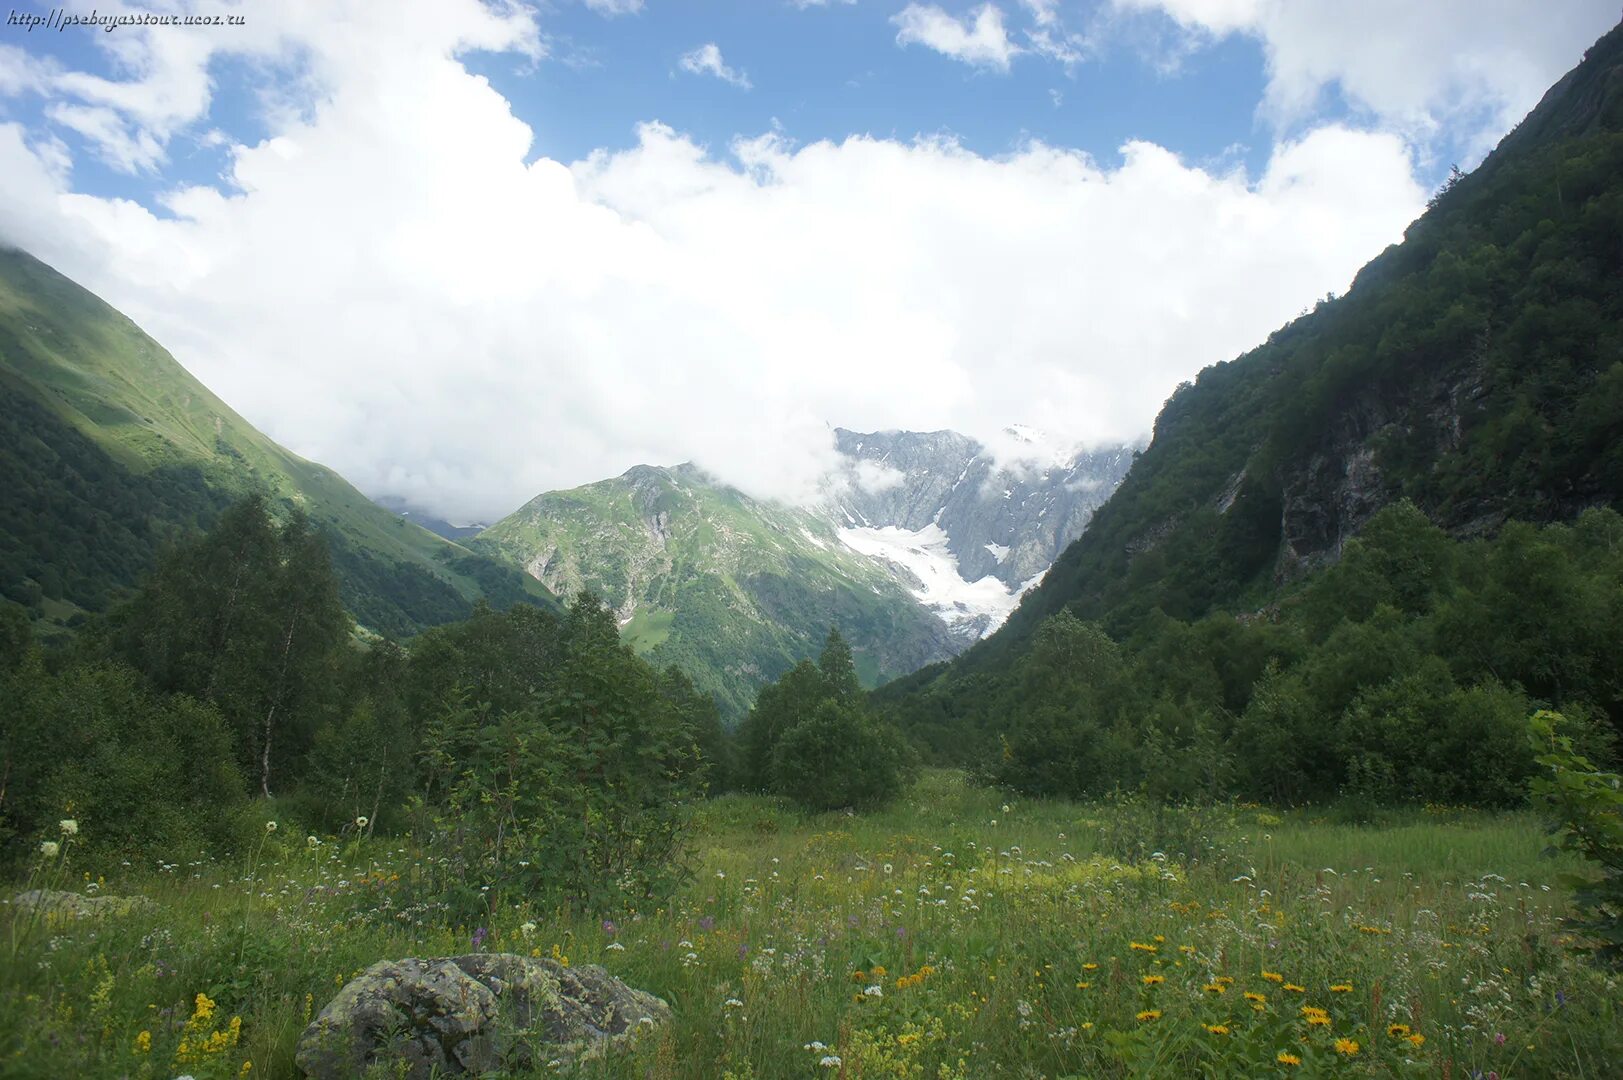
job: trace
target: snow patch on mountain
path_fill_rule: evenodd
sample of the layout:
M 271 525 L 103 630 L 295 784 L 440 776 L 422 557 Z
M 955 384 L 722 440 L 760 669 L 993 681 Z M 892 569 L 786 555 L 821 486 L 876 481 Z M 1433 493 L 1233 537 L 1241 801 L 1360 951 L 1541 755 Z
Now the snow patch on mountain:
M 972 582 L 961 577 L 956 557 L 949 551 L 949 535 L 933 522 L 915 531 L 894 526 L 838 529 L 840 540 L 852 549 L 871 558 L 885 560 L 905 572 L 902 579 L 916 598 L 955 630 L 982 638 L 1000 626 L 1017 605 L 1021 594 L 1038 579 L 1034 578 L 1014 590 L 991 574 Z

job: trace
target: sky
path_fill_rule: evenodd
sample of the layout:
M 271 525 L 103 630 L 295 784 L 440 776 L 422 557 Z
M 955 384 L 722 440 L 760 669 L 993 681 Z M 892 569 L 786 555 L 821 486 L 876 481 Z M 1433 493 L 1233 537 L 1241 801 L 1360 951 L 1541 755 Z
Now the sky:
M 1049 432 L 1051 446 L 1098 445 L 1141 438 L 1171 390 L 1209 364 L 1235 357 L 1331 292 L 1401 234 L 1454 164 L 1470 169 L 1621 14 L 1616 0 L 993 0 L 929 3 L 900 0 L 295 0 L 199 2 L 15 8 L 0 16 L 0 241 L 31 251 L 131 316 L 237 411 L 292 450 L 335 468 L 372 497 L 391 496 L 454 521 L 493 521 L 540 492 L 614 476 L 635 464 L 693 461 L 754 495 L 804 502 L 836 463 L 831 429 L 959 429 L 1013 457 L 1029 452 L 999 434 L 1015 423 Z M 65 25 L 91 13 L 219 16 L 221 25 Z

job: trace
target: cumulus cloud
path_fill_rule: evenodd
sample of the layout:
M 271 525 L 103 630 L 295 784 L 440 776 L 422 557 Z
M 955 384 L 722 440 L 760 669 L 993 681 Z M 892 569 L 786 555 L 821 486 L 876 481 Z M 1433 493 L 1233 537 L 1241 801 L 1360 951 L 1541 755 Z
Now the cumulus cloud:
M 1616 0 L 1567 0 L 1556 7 L 1519 0 L 1371 0 L 1359 4 L 1336 0 L 1113 0 L 1117 10 L 1162 12 L 1189 32 L 1214 38 L 1236 33 L 1250 34 L 1262 43 L 1267 57 L 1268 83 L 1263 111 L 1277 123 L 1288 126 L 1312 115 L 1323 94 L 1333 88 L 1384 126 L 1423 142 L 1447 125 L 1470 125 L 1465 147 L 1478 157 L 1537 102 L 1544 90 L 1577 61 L 1586 47 L 1619 20 Z
M 234 147 L 220 183 L 175 189 L 154 209 L 78 190 L 56 142 L 0 123 L 0 237 L 22 244 L 128 313 L 240 412 L 293 450 L 335 467 L 371 495 L 395 494 L 453 520 L 494 519 L 539 492 L 615 475 L 634 464 L 691 460 L 755 495 L 810 499 L 836 460 L 829 424 L 860 430 L 954 428 L 989 443 L 1014 419 L 1086 443 L 1139 437 L 1172 387 L 1206 364 L 1238 354 L 1328 290 L 1338 289 L 1424 205 L 1405 143 L 1397 136 L 1327 125 L 1282 143 L 1258 175 L 1201 167 L 1149 142 L 1129 142 L 1108 162 L 1038 142 L 992 158 L 943 139 L 852 138 L 798 145 L 774 133 L 710 150 L 668 125 L 643 124 L 634 146 L 567 163 L 533 155 L 532 132 L 491 84 L 462 65 L 468 49 L 533 50 L 534 27 L 495 10 L 482 30 L 463 19 L 413 18 L 361 1 L 290 26 L 288 40 L 263 49 L 266 63 L 295 51 L 309 65 L 299 106 L 276 113 L 269 137 Z M 100 102 L 143 131 L 134 89 L 121 109 L 109 92 Z
M 633 14 L 638 13 L 644 8 L 644 0 L 582 0 L 588 8 L 600 14 L 611 17 L 626 14 Z
M 971 66 L 1008 71 L 1013 58 L 1023 50 L 1009 38 L 1001 9 L 988 2 L 960 20 L 936 5 L 911 3 L 890 20 L 898 29 L 896 40 L 899 45 L 919 44 Z
M 706 43 L 682 55 L 678 63 L 682 70 L 692 74 L 709 75 L 746 90 L 751 88 L 751 82 L 744 72 L 729 67 L 724 61 L 718 45 L 714 43 Z

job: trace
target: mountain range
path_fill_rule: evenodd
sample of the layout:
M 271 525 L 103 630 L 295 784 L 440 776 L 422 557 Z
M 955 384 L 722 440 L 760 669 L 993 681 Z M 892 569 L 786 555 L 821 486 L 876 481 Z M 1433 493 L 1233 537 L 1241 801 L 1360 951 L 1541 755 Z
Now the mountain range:
M 480 598 L 502 607 L 521 602 L 551 605 L 554 599 L 537 581 L 381 509 L 331 470 L 295 455 L 261 433 L 190 375 L 172 356 L 121 313 L 25 252 L 0 249 L 0 489 L 0 595 L 31 609 L 46 630 L 74 625 L 88 612 L 101 611 L 135 585 L 165 547 L 207 526 L 225 505 L 251 491 L 263 493 L 281 513 L 304 512 L 327 537 L 346 606 L 361 624 L 376 632 L 402 636 L 467 615 Z
M 829 473 L 816 504 L 800 507 L 754 499 L 688 464 L 672 467 L 636 466 L 618 478 L 539 496 L 469 541 L 471 548 L 520 568 L 559 595 L 590 588 L 614 606 L 626 640 L 656 664 L 676 664 L 735 716 L 748 708 L 758 687 L 817 650 L 828 627 L 837 627 L 851 642 L 861 679 L 871 686 L 951 656 L 997 626 L 1114 487 L 1132 460 L 1131 448 L 1069 454 L 1043 465 L 1025 461 L 1000 465 L 981 443 L 952 431 L 858 433 L 835 429 L 841 465 Z

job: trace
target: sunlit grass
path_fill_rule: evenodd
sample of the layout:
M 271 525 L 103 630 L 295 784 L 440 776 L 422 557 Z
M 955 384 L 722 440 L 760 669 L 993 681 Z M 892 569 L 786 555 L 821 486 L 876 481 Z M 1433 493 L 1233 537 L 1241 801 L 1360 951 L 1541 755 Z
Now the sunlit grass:
M 594 962 L 672 1002 L 676 1020 L 629 1055 L 583 1067 L 588 1075 L 692 1078 L 1289 1075 L 1604 1076 L 1623 1052 L 1618 986 L 1567 952 L 1555 920 L 1566 899 L 1532 816 L 1411 811 L 1368 826 L 1338 824 L 1319 815 L 1248 807 L 1165 814 L 1140 805 L 1014 801 L 936 771 L 881 813 L 805 817 L 768 800 L 727 796 L 700 809 L 697 875 L 669 907 L 602 918 L 558 918 L 507 896 L 487 921 L 484 947 Z M 23 1077 L 205 1077 L 294 1075 L 292 1052 L 307 1020 L 349 978 L 378 959 L 470 952 L 475 926 L 455 926 L 413 899 L 416 860 L 407 841 L 326 838 L 314 849 L 284 828 L 245 865 L 90 866 L 69 857 L 74 886 L 154 898 L 155 911 L 102 921 L 40 926 L 12 913 L 0 1005 L 8 1015 L 0 1074 Z M 240 1015 L 240 1039 L 199 1061 L 175 1059 L 199 992 L 214 1002 L 217 1029 Z

